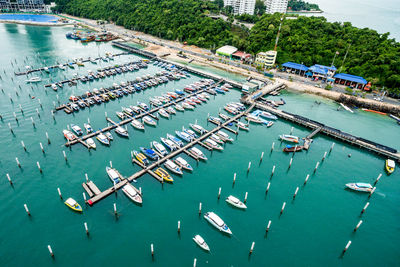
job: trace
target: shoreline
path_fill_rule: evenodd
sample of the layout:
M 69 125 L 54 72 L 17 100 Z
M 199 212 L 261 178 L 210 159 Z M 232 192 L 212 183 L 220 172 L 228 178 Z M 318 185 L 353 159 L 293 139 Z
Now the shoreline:
M 75 23 L 69 22 L 65 23 L 61 22 L 39 22 L 35 21 L 19 20 L 0 19 L 0 23 L 9 24 L 19 24 L 23 25 L 42 26 L 61 26 L 72 25 Z M 33 14 L 33 13 L 29 15 L 45 15 L 61 18 L 63 17 L 56 15 L 58 14 Z M 0 13 L 1 14 L 14 14 L 18 15 L 21 13 Z

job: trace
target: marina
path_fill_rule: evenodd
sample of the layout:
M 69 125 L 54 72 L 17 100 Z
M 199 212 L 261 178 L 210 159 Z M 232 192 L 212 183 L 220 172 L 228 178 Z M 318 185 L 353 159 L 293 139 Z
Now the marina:
M 3 255 L 0 260 L 3 266 L 21 266 L 25 261 L 22 255 L 29 254 L 31 264 L 41 266 L 70 266 L 88 262 L 95 265 L 127 264 L 126 256 L 115 257 L 114 247 L 124 256 L 135 247 L 135 264 L 142 266 L 192 265 L 195 257 L 198 266 L 263 266 L 267 264 L 290 266 L 303 261 L 315 266 L 330 262 L 334 265 L 397 265 L 398 217 L 395 211 L 399 201 L 398 176 L 398 160 L 395 155 L 371 152 L 363 143 L 345 141 L 347 134 L 398 150 L 396 139 L 397 122 L 387 116 L 368 112 L 337 110 L 338 103 L 316 97 L 293 93 L 271 82 L 264 89 L 267 94 L 246 100 L 245 109 L 232 114 L 224 110 L 224 106 L 237 106 L 242 97 L 239 86 L 247 81 L 229 73 L 222 74 L 208 70 L 176 65 L 179 70 L 191 74 L 186 79 L 174 80 L 87 108 L 79 108 L 79 112 L 54 112 L 54 102 L 65 101 L 72 95 L 84 97 L 86 91 L 134 80 L 135 76 L 154 75 L 164 70 L 153 62 L 164 60 L 131 53 L 116 59 L 113 64 L 120 65 L 129 62 L 148 61 L 148 68 L 113 76 L 106 80 L 100 80 L 64 87 L 56 92 L 43 90 L 44 85 L 51 84 L 47 72 L 36 72 L 41 81 L 27 85 L 25 76 L 15 76 L 14 72 L 27 58 L 36 66 L 51 66 L 68 60 L 73 55 L 78 58 L 94 57 L 109 51 L 114 54 L 127 52 L 110 43 L 82 43 L 65 40 L 65 33 L 71 29 L 0 24 L 0 34 L 4 39 L 0 46 L 6 55 L 0 59 L 0 88 L 5 91 L 1 99 L 0 146 L 6 152 L 0 156 L 3 178 L 0 188 L 3 233 L 7 242 L 2 244 Z M 169 113 L 169 119 L 159 116 L 158 112 L 200 95 L 208 88 L 186 94 L 158 106 L 150 105 L 149 101 L 170 92 L 181 92 L 189 84 L 193 84 L 205 78 L 213 79 L 218 88 L 227 83 L 236 87 L 223 94 L 211 95 L 207 102 L 196 103 L 195 109 Z M 152 145 L 159 159 L 144 165 L 130 152 L 150 148 L 155 140 L 169 152 L 165 156 Z M 198 136 L 172 151 L 160 140 L 170 134 L 174 136 L 176 131 Z M 280 142 L 280 135 L 299 136 L 299 143 L 309 142 L 309 148 L 297 153 L 281 151 L 290 143 Z M 116 113 L 139 103 L 147 104 L 149 111 L 119 120 Z M 274 122 L 272 126 L 245 120 L 256 110 L 271 112 L 278 119 L 262 118 Z M 107 147 L 96 141 L 97 149 L 87 149 L 87 141 L 100 133 L 112 133 L 113 139 Z M 66 143 L 63 133 L 72 124 L 81 126 L 82 136 Z M 215 215 L 215 225 L 203 217 L 212 211 L 231 231 L 233 235 L 221 234 Z M 155 121 L 157 126 L 144 125 L 144 130 L 129 126 L 133 120 L 139 121 L 146 115 Z M 347 189 L 346 184 L 364 183 L 373 186 L 369 193 Z M 188 167 L 177 175 L 165 167 L 167 160 Z M 114 169 L 120 181 L 113 185 L 105 167 Z M 76 212 L 64 203 L 70 198 L 80 205 L 82 212 Z M 395 159 L 395 171 L 388 175 L 386 168 L 388 157 Z M 114 131 L 117 127 L 128 128 L 129 138 L 119 137 Z M 174 181 L 162 180 L 158 168 L 166 170 Z M 51 72 L 53 81 L 63 81 L 64 72 Z M 77 71 L 79 76 L 86 75 L 92 66 L 86 64 Z M 286 104 L 273 108 L 261 98 L 278 103 L 283 98 Z M 138 189 L 128 195 L 123 189 L 128 183 Z M 336 137 L 327 134 L 331 127 L 346 137 Z M 32 238 L 23 251 L 20 247 L 26 236 Z M 132 199 L 136 192 L 144 202 L 140 205 Z M 224 150 L 211 149 L 214 143 L 219 144 Z M 109 67 L 110 63 L 100 62 L 98 68 Z M 250 130 L 238 128 L 239 122 Z M 71 77 L 74 70 L 65 70 Z M 116 231 L 125 232 L 116 237 Z

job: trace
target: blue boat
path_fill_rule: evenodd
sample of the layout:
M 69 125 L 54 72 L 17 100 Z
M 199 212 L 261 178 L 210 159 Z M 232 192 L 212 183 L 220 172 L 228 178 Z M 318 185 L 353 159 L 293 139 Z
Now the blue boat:
M 172 135 L 168 134 L 167 133 L 167 138 L 173 142 L 180 147 L 183 147 L 184 145 L 184 143 L 178 138 Z
M 185 94 L 183 91 L 176 89 L 175 92 L 176 93 L 179 95 L 184 96 Z
M 140 147 L 140 149 L 142 152 L 143 153 L 152 160 L 158 160 L 159 158 L 159 157 L 153 149 L 149 149 L 142 147 Z
M 225 91 L 220 88 L 221 87 L 217 87 L 216 86 L 215 91 L 220 94 L 225 94 Z
M 187 142 L 191 142 L 194 138 L 189 134 L 185 132 L 177 131 L 175 131 L 176 135 L 180 138 Z

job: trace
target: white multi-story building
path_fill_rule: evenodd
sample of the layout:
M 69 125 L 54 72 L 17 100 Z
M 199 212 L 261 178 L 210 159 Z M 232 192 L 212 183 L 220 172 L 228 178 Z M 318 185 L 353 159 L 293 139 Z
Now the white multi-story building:
M 267 14 L 282 13 L 286 13 L 288 4 L 288 0 L 266 0 L 265 3 L 266 8 L 266 12 Z
M 235 15 L 249 14 L 252 15 L 254 14 L 255 4 L 256 0 L 224 0 L 224 6 L 231 6 L 233 7 L 233 11 Z

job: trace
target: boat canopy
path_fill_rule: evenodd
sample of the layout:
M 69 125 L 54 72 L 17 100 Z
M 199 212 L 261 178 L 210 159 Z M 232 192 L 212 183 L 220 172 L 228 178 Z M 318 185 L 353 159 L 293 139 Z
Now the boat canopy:
M 111 169 L 109 169 L 108 172 L 109 174 L 112 178 L 113 179 L 119 178 L 119 176 L 115 170 Z
M 212 212 L 211 211 L 208 215 L 217 225 L 221 227 L 225 224 L 224 222 L 219 216 Z
M 134 188 L 129 184 L 128 184 L 124 186 L 124 188 L 129 195 L 133 197 L 134 196 L 137 194 L 136 190 L 134 190 Z

